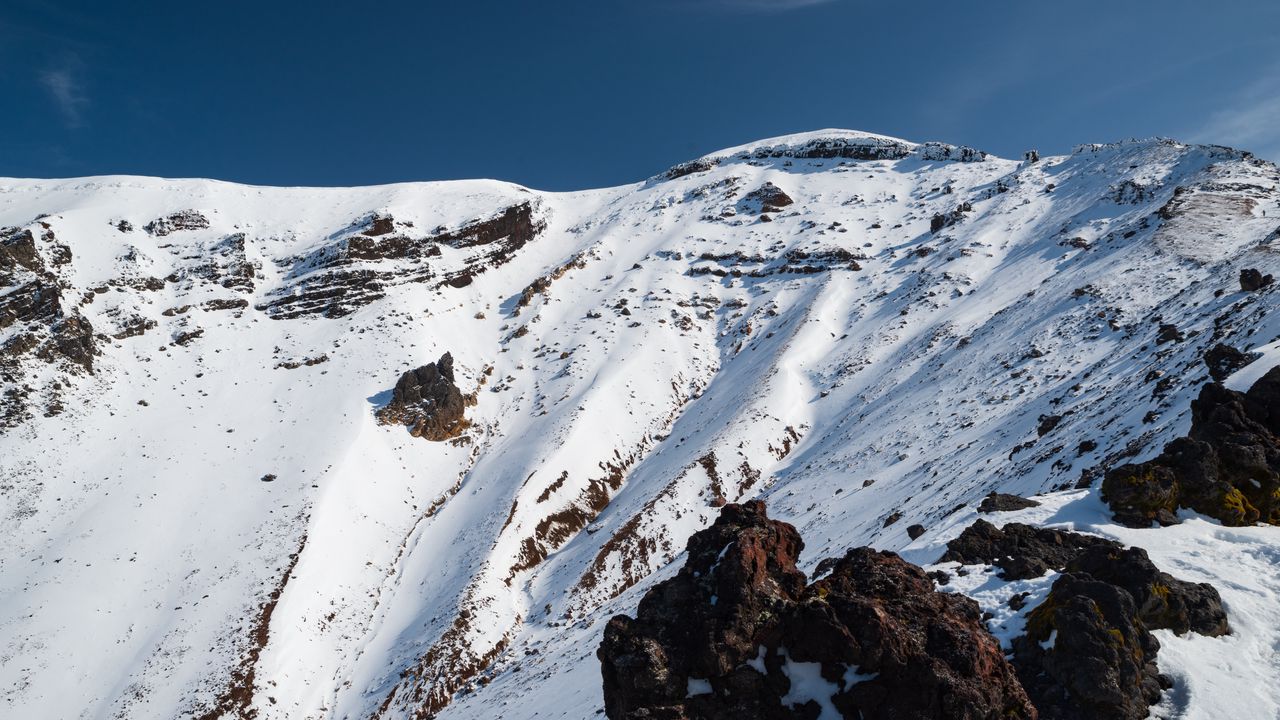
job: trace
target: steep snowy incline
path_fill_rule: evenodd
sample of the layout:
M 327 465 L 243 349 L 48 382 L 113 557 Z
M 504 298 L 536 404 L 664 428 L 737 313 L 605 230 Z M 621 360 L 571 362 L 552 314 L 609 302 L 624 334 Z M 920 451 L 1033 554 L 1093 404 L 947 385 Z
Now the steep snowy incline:
M 1275 270 L 1280 241 L 1280 182 L 1276 167 L 1232 150 L 1156 140 L 1081 147 L 1072 155 L 1018 163 L 960 147 L 825 130 L 726 150 L 629 187 L 557 195 L 486 181 L 339 189 L 281 189 L 137 178 L 0 182 L 1 512 L 0 678 L 6 714 L 60 717 L 494 717 L 592 717 L 601 705 L 594 648 L 607 616 L 630 607 L 724 503 L 761 495 L 806 537 L 808 562 L 858 544 L 906 548 L 906 526 L 947 527 L 959 509 L 993 489 L 1030 493 L 1090 483 L 1099 468 L 1152 453 L 1186 429 L 1187 404 L 1206 378 L 1202 354 L 1218 341 L 1249 350 L 1280 337 L 1274 288 L 1241 292 L 1241 269 Z M 401 373 L 432 361 L 451 352 L 471 427 L 453 441 L 431 442 L 375 420 Z

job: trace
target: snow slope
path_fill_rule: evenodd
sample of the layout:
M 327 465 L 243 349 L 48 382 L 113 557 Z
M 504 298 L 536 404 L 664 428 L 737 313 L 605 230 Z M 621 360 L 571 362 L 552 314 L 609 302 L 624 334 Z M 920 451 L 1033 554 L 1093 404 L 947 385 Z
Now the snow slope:
M 62 309 L 48 324 L 34 316 L 0 325 L 9 418 L 0 438 L 0 713 L 15 717 L 162 718 L 205 714 L 260 718 L 471 717 L 593 717 L 602 705 L 594 650 L 609 615 L 632 610 L 645 588 L 672 571 L 688 535 L 709 523 L 720 503 L 761 495 L 805 536 L 807 566 L 855 544 L 902 550 L 926 563 L 984 493 L 1061 491 L 1097 478 L 1096 468 L 1152 455 L 1188 427 L 1188 403 L 1208 377 L 1200 356 L 1216 341 L 1275 355 L 1277 292 L 1241 293 L 1239 270 L 1280 266 L 1280 172 L 1242 152 L 1156 140 L 1079 147 L 1075 153 L 1025 164 L 937 143 L 922 144 L 846 131 L 818 131 L 725 150 L 629 187 L 551 194 L 487 180 L 343 189 L 261 188 L 208 181 L 113 177 L 53 181 L 0 180 L 0 227 L 30 230 Z M 1160 566 L 1198 580 L 1216 577 L 1240 631 L 1224 655 L 1273 647 L 1280 613 L 1280 541 L 1270 529 L 1227 531 L 1201 520 L 1172 530 L 1129 531 L 1107 525 L 1092 493 L 1066 494 L 1061 502 L 1093 512 L 1082 527 L 1146 546 Z M 434 444 L 373 419 L 400 374 L 448 351 L 464 392 L 478 392 L 466 436 Z M 1244 716 L 1265 717 L 1280 706 L 1274 687 L 1239 693 L 1250 673 L 1191 675 L 1200 648 L 1160 637 L 1179 683 L 1162 712 L 1205 718 L 1231 694 Z M 92 370 L 19 340 L 55 338 L 67 317 L 83 317 L 94 329 Z M 795 202 L 766 212 L 752 193 L 770 181 Z M 1248 582 L 1219 573 L 1252 557 Z M 1182 339 L 1157 343 L 1162 324 L 1174 325 Z M 916 522 L 930 531 L 911 545 L 904 529 Z

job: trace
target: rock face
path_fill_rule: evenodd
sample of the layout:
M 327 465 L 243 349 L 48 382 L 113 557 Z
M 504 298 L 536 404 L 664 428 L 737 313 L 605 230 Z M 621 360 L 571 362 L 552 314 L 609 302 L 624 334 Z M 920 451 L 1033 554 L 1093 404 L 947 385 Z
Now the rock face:
M 413 436 L 435 441 L 443 441 L 457 437 L 470 425 L 465 417 L 465 408 L 475 403 L 474 399 L 463 395 L 455 382 L 452 355 L 447 352 L 437 361 L 404 373 L 395 386 L 391 403 L 378 411 L 378 420 L 384 424 L 404 424 Z
M 1107 473 L 1102 484 L 1103 499 L 1111 506 L 1117 521 L 1135 527 L 1147 527 L 1154 521 L 1165 525 L 1177 523 L 1176 510 L 1184 506 L 1234 526 L 1263 522 L 1280 525 L 1280 390 L 1280 367 L 1268 371 L 1246 394 L 1230 390 L 1215 382 L 1204 385 L 1198 398 L 1192 402 L 1192 426 L 1187 436 L 1170 442 L 1160 456 L 1144 463 L 1123 465 Z
M 610 719 L 761 718 L 791 719 L 837 716 L 848 718 L 1036 718 L 1036 714 L 994 638 L 983 628 L 977 605 L 963 596 L 937 592 L 921 570 L 892 554 L 858 547 L 836 561 L 829 575 L 809 585 L 794 564 L 804 544 L 793 526 L 767 518 L 763 502 L 725 505 L 714 525 L 689 539 L 687 563 L 677 576 L 653 588 L 641 601 L 636 618 L 619 615 L 610 621 L 597 654 L 602 664 L 606 713 Z

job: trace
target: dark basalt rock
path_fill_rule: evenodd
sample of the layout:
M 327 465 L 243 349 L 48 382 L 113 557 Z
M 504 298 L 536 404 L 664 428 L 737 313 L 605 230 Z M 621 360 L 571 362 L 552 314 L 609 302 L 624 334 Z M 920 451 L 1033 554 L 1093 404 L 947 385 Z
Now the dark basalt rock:
M 446 351 L 438 361 L 404 373 L 395 386 L 391 402 L 376 414 L 382 424 L 404 424 L 412 435 L 434 441 L 448 440 L 459 436 L 470 424 L 465 417 L 465 409 L 475 403 L 475 398 L 463 395 L 455 383 L 452 356 Z
M 1254 268 L 1249 268 L 1240 270 L 1239 279 L 1241 290 L 1245 292 L 1254 292 L 1272 284 L 1274 277 L 1270 274 L 1263 275 L 1260 271 Z
M 1102 484 L 1102 498 L 1110 505 L 1117 521 L 1135 527 L 1147 527 L 1154 521 L 1165 525 L 1177 523 L 1176 509 L 1186 507 L 1215 518 L 1227 525 L 1248 525 L 1259 521 L 1280 525 L 1280 389 L 1280 366 L 1269 371 L 1246 393 L 1230 390 L 1217 383 L 1206 384 L 1192 404 L 1192 423 L 1188 436 L 1169 442 L 1160 456 L 1143 463 L 1123 465 L 1108 472 Z
M 1175 325 L 1166 323 L 1159 326 L 1156 341 L 1157 345 L 1169 342 L 1180 342 L 1184 340 L 1185 336 Z
M 1206 352 L 1204 359 L 1210 374 L 1214 381 L 1221 382 L 1238 370 L 1244 367 L 1254 360 L 1257 356 L 1244 353 L 1233 347 L 1220 343 L 1215 345 Z
M 1168 681 L 1159 675 L 1155 662 L 1159 644 L 1148 632 L 1159 628 L 1217 636 L 1231 632 L 1218 592 L 1210 585 L 1185 582 L 1157 569 L 1143 548 L 1126 547 L 1102 538 L 1011 523 L 1000 530 L 980 519 L 952 542 L 942 560 L 994 564 L 1004 569 L 1002 577 L 1013 580 L 1035 577 L 1050 569 L 1064 571 L 1043 603 L 1028 613 L 1026 634 L 1013 641 L 1014 661 L 1021 681 L 1042 717 L 1066 720 L 1146 718 L 1148 706 L 1157 702 Z M 1026 596 L 1014 596 L 1008 604 L 1018 610 L 1025 604 Z
M 1230 627 L 1217 589 L 1206 583 L 1193 583 L 1180 580 L 1160 570 L 1152 563 L 1144 549 L 1137 547 L 1119 549 L 1103 546 L 1094 546 L 1085 549 L 1065 565 L 1065 572 L 1086 576 L 1121 587 L 1135 600 L 1137 616 L 1148 629 L 1169 629 L 1180 635 L 1190 631 L 1213 637 L 1230 634 Z
M 1044 720 L 1139 720 L 1148 716 L 1149 706 L 1159 701 L 1162 690 L 1170 686 L 1169 680 L 1160 675 L 1154 660 L 1160 645 L 1137 617 L 1133 598 L 1118 586 L 1083 575 L 1065 574 L 1056 580 L 1048 597 L 1027 616 L 1027 633 L 1013 640 L 1014 660 L 1022 684 Z
M 1000 568 L 1002 579 L 1017 580 L 1039 577 L 1049 570 L 1060 570 L 1085 549 L 1096 547 L 1118 550 L 1122 547 L 1118 543 L 1098 537 L 1011 522 L 999 528 L 980 518 L 963 531 L 960 536 L 948 542 L 948 549 L 938 562 L 959 562 L 963 564 L 990 564 Z
M 985 497 L 978 506 L 979 513 L 987 513 L 1013 511 L 1037 507 L 1041 504 L 1037 501 L 1010 494 L 992 492 Z
M 937 592 L 923 571 L 891 553 L 858 547 L 834 562 L 829 575 L 807 586 L 795 562 L 804 544 L 793 526 L 767 518 L 762 501 L 725 505 L 714 525 L 689 539 L 687 562 L 677 576 L 652 588 L 641 601 L 636 618 L 619 615 L 610 620 L 597 655 L 601 659 L 606 713 L 613 720 L 649 718 L 721 720 L 743 718 L 800 720 L 832 711 L 845 718 L 1036 718 L 1036 714 L 994 638 L 984 629 L 977 604 L 961 595 Z M 797 672 L 817 672 L 827 687 L 814 698 L 788 698 Z
M 764 213 L 779 212 L 782 208 L 793 204 L 794 200 L 782 190 L 771 182 L 767 182 L 760 187 L 744 196 L 742 203 L 746 211 Z

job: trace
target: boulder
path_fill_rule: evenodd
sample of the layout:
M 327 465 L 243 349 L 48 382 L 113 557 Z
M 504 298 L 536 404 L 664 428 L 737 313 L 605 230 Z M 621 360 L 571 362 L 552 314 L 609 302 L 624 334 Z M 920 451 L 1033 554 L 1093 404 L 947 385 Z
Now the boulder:
M 382 424 L 404 424 L 413 436 L 435 441 L 448 440 L 459 436 L 470 424 L 465 417 L 465 409 L 476 402 L 474 397 L 464 396 L 455 382 L 452 356 L 447 351 L 435 362 L 404 373 L 395 386 L 391 402 L 376 414 Z
M 959 562 L 963 564 L 985 564 L 999 566 L 1003 580 L 1019 580 L 1040 577 L 1050 570 L 1061 570 L 1083 550 L 1093 547 L 1121 549 L 1118 543 L 1098 537 L 1016 523 L 1009 523 L 1000 528 L 980 518 L 947 544 L 948 549 L 938 562 Z
M 1249 364 L 1256 357 L 1242 352 L 1235 348 L 1224 344 L 1218 343 L 1208 350 L 1204 356 L 1204 360 L 1214 381 L 1221 382 L 1238 370 Z
M 1065 574 L 1056 580 L 1047 598 L 1027 615 L 1027 633 L 1013 640 L 1014 660 L 1022 683 L 1042 718 L 1056 720 L 1138 720 L 1148 717 L 1149 706 L 1159 701 L 1162 691 L 1172 684 L 1159 673 L 1154 660 L 1160 645 L 1138 618 L 1133 598 L 1118 586 L 1083 575 Z
M 1040 502 L 1010 494 L 991 492 L 981 502 L 978 508 L 979 513 L 989 513 L 1021 510 L 1039 506 Z
M 1241 290 L 1245 292 L 1254 292 L 1272 284 L 1274 277 L 1270 274 L 1263 275 L 1260 271 L 1254 268 L 1249 268 L 1240 270 L 1239 279 Z

